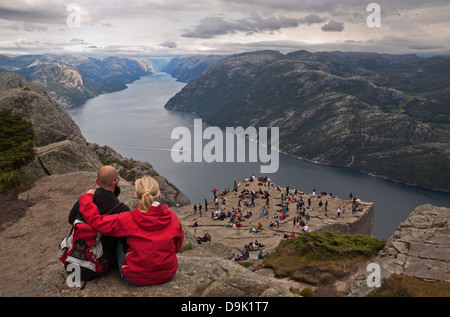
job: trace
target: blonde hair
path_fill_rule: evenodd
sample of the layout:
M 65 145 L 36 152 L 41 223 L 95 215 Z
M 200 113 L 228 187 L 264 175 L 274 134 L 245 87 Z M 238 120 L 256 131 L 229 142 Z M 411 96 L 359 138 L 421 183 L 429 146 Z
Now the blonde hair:
M 136 196 L 138 197 L 139 201 L 138 209 L 143 212 L 147 212 L 151 207 L 155 199 L 160 196 L 160 191 L 159 186 L 156 180 L 150 176 L 146 176 L 135 181 L 135 185 L 136 191 Z

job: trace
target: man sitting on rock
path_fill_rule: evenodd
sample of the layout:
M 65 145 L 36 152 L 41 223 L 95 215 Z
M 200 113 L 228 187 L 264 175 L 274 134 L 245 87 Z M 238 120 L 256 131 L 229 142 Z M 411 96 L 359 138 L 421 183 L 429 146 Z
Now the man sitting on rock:
M 120 193 L 120 187 L 118 186 L 119 178 L 118 174 L 115 168 L 111 166 L 104 166 L 98 170 L 96 182 L 99 187 L 96 190 L 94 196 L 93 201 L 98 208 L 100 214 L 115 214 L 130 211 L 130 207 L 119 201 L 118 197 Z M 117 245 L 117 239 L 122 239 L 125 241 L 121 241 L 123 247 L 127 248 L 128 246 L 124 238 L 118 238 L 103 236 L 101 240 L 103 248 L 104 258 L 104 262 L 110 264 L 109 268 L 115 267 L 116 259 L 115 252 Z M 72 208 L 67 221 L 72 225 L 73 225 L 76 219 L 85 223 L 85 221 L 79 209 L 79 201 L 77 201 Z

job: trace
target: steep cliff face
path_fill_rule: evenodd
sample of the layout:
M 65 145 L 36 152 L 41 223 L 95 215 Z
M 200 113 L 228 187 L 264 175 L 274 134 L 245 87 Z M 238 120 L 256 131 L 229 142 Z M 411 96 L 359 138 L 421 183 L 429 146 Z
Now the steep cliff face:
M 449 184 L 445 179 L 450 177 L 450 152 L 445 131 L 438 127 L 442 116 L 437 113 L 448 113 L 448 106 L 443 106 L 445 95 L 441 90 L 442 82 L 431 87 L 436 93 L 435 98 L 420 92 L 419 88 L 427 80 L 416 76 L 408 87 L 402 85 L 395 70 L 402 69 L 402 74 L 411 78 L 418 67 L 416 63 L 431 70 L 434 61 L 420 59 L 413 56 L 391 56 L 367 54 L 311 53 L 304 51 L 283 55 L 278 52 L 264 51 L 227 57 L 214 64 L 200 76 L 193 80 L 166 104 L 167 109 L 196 113 L 208 122 L 222 127 L 233 126 L 280 127 L 280 149 L 289 154 L 320 163 L 347 166 L 366 172 L 398 181 L 437 189 L 450 190 Z M 450 77 L 440 71 L 436 76 L 450 84 Z M 435 122 L 430 124 L 428 114 L 435 108 Z M 447 66 L 450 59 L 445 59 L 442 63 Z M 414 95 L 414 86 L 419 90 Z
M 43 146 L 55 142 L 67 139 L 81 141 L 85 141 L 78 126 L 74 123 L 69 114 L 62 109 L 44 90 L 37 85 L 29 83 L 21 76 L 15 73 L 0 73 L 0 88 L 2 92 L 1 106 L 2 110 L 11 110 L 12 113 L 21 115 L 27 120 L 32 122 L 34 127 L 34 141 L 37 146 Z
M 32 64 L 21 70 L 21 74 L 30 79 L 33 83 L 37 84 L 46 89 L 55 101 L 63 107 L 69 107 L 78 102 L 76 100 L 83 100 L 92 97 L 85 89 L 82 76 L 76 68 L 59 63 L 42 61 L 37 59 Z
M 182 82 L 188 82 L 192 80 L 202 74 L 210 65 L 224 57 L 220 56 L 210 55 L 206 56 L 200 55 L 194 55 L 192 56 L 188 56 L 178 57 L 171 60 L 163 69 L 163 71 L 168 73 L 178 80 Z
M 114 164 L 119 171 L 126 170 L 125 179 L 131 182 L 137 178 L 146 175 L 154 176 L 160 185 L 162 194 L 163 202 L 172 205 L 178 204 L 182 205 L 190 203 L 187 197 L 165 178 L 156 172 L 149 163 L 140 162 L 123 158 L 112 149 L 101 149 L 97 144 L 88 144 L 78 127 L 67 112 L 63 109 L 38 85 L 29 83 L 20 75 L 13 73 L 0 73 L 0 110 L 10 110 L 12 114 L 20 115 L 27 121 L 31 122 L 34 133 L 35 156 L 32 162 L 22 167 L 21 170 L 26 180 L 31 183 L 43 177 L 56 174 L 62 174 L 79 171 L 90 171 L 95 172 L 102 166 L 106 164 Z
M 0 110 L 10 110 L 12 114 L 17 114 L 33 124 L 35 150 L 36 154 L 34 161 L 23 168 L 26 178 L 31 182 L 36 180 L 45 175 L 66 173 L 78 170 L 94 171 L 103 166 L 98 157 L 88 147 L 86 141 L 79 128 L 65 111 L 40 87 L 29 83 L 20 75 L 13 73 L 0 73 L 0 80 L 0 100 Z

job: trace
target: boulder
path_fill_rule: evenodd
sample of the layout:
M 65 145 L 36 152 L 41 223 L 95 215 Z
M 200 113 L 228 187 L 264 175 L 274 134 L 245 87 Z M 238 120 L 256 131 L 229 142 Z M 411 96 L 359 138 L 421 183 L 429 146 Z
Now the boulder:
M 393 273 L 414 277 L 426 282 L 450 282 L 450 248 L 448 243 L 448 239 L 450 232 L 450 208 L 438 207 L 429 204 L 425 204 L 417 207 L 398 227 L 391 237 L 387 241 L 386 246 L 379 252 L 377 256 L 372 262 L 380 265 L 381 273 L 381 280 L 388 277 Z M 356 277 L 347 290 L 347 296 L 366 296 L 372 289 L 367 286 L 367 282 L 368 272 L 363 272 Z

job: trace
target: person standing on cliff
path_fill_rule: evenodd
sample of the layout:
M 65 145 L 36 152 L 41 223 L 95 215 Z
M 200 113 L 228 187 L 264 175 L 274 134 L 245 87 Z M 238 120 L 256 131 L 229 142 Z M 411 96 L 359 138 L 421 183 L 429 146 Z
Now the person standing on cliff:
M 119 180 L 119 175 L 114 167 L 108 165 L 100 168 L 97 174 L 96 183 L 99 187 L 95 191 L 93 198 L 93 201 L 101 214 L 115 214 L 130 211 L 129 206 L 119 201 L 118 197 L 120 193 L 120 187 L 118 186 Z M 118 238 L 114 238 L 109 236 L 103 236 L 101 240 L 103 248 L 105 262 L 110 264 L 110 267 L 116 267 L 116 255 L 115 255 Z M 71 209 L 68 219 L 69 224 L 73 225 L 76 220 L 86 222 L 80 210 L 80 202 L 78 200 Z M 127 248 L 126 240 L 122 241 L 123 248 Z
M 237 232 L 236 234 L 238 235 L 242 234 L 240 232 L 241 224 L 238 220 L 236 224 Z

